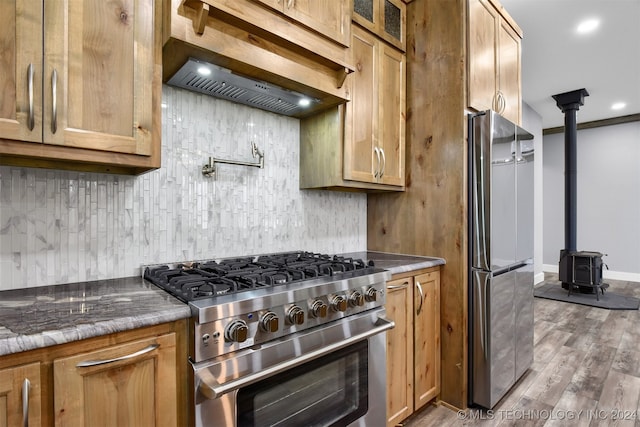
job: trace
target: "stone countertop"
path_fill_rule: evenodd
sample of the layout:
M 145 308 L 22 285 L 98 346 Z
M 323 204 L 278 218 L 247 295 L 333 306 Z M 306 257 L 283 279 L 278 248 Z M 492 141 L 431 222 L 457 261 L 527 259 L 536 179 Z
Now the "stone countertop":
M 365 260 L 366 262 L 373 261 L 375 266 L 381 268 L 388 270 L 393 274 L 404 273 L 437 266 L 446 264 L 446 261 L 442 258 L 425 256 L 409 255 L 391 253 L 372 251 L 364 251 L 360 252 L 353 252 L 340 255 Z
M 123 278 L 4 291 L 0 292 L 0 356 L 89 338 L 173 321 L 190 317 L 191 313 L 189 306 L 176 299 L 154 285 L 147 283 L 140 277 Z
M 178 320 L 191 317 L 191 311 L 188 305 L 179 301 L 154 285 L 147 283 L 140 277 L 123 278 L 4 291 L 0 291 L 0 356 L 46 347 Z M 340 255 L 374 262 L 375 266 L 388 270 L 393 274 L 409 272 L 446 264 L 443 258 L 397 254 L 371 251 L 344 253 Z

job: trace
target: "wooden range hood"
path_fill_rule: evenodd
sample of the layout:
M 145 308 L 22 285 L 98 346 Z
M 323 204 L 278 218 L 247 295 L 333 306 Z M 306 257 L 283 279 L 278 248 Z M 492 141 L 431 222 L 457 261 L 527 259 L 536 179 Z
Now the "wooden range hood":
M 354 69 L 351 63 L 349 48 L 325 37 L 258 3 L 246 0 L 166 0 L 163 7 L 163 81 L 168 82 L 191 59 L 221 67 L 237 75 L 276 86 L 285 90 L 304 95 L 313 100 L 310 106 L 285 115 L 301 118 L 306 117 L 348 101 L 349 95 L 347 77 Z

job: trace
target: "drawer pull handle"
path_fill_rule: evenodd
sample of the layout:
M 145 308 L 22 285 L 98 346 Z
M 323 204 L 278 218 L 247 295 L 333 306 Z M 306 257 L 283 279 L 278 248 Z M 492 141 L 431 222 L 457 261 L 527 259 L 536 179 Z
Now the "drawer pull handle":
M 34 128 L 35 124 L 34 111 L 34 69 L 33 64 L 30 63 L 27 70 L 28 78 L 28 99 L 29 109 L 28 118 L 28 122 L 27 126 L 30 131 Z
M 125 360 L 134 358 L 141 355 L 148 353 L 158 348 L 160 344 L 152 344 L 145 348 L 133 353 L 123 356 L 111 359 L 95 360 L 84 361 L 77 364 L 76 367 L 89 367 L 101 365 Z
M 54 69 L 52 73 L 51 81 L 52 87 L 52 133 L 55 134 L 57 130 L 57 71 Z
M 22 389 L 22 398 L 23 420 L 23 424 L 22 422 L 23 427 L 28 427 L 29 423 L 29 399 L 30 383 L 29 379 L 25 378 L 23 382 Z
M 409 283 L 410 282 L 405 282 L 401 285 L 391 285 L 387 286 L 388 291 L 389 290 L 393 290 L 402 289 L 408 287 Z

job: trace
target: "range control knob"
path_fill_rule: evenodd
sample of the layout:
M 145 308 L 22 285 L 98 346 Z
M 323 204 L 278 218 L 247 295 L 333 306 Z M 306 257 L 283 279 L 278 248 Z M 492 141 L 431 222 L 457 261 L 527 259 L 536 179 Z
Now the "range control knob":
M 347 307 L 347 302 L 346 300 L 343 296 L 339 295 L 335 295 L 331 300 L 331 306 L 332 310 L 338 312 L 342 312 L 346 311 Z
M 225 331 L 225 337 L 227 341 L 241 343 L 246 341 L 248 333 L 248 327 L 245 321 L 241 320 L 233 320 L 227 327 Z
M 327 311 L 328 307 L 327 306 L 323 301 L 319 300 L 315 300 L 311 305 L 311 315 L 315 318 L 323 318 L 327 316 Z
M 287 314 L 287 318 L 290 324 L 295 325 L 300 325 L 304 323 L 304 312 L 299 306 L 295 305 L 294 305 L 288 310 Z
M 259 323 L 261 328 L 264 332 L 268 332 L 273 333 L 277 332 L 279 325 L 279 320 L 276 314 L 271 311 L 267 311 L 261 318 Z
M 352 307 L 363 306 L 365 301 L 364 302 L 364 297 L 361 292 L 357 291 L 353 291 L 349 297 L 349 303 Z
M 375 288 L 371 287 L 369 287 L 365 292 L 365 300 L 368 302 L 372 302 L 377 300 L 378 292 Z

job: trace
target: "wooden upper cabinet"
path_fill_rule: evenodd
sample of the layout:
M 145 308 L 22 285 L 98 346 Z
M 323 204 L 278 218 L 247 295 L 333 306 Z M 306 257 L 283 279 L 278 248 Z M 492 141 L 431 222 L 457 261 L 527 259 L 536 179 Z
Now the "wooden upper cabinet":
M 0 86 L 3 90 L 0 106 L 0 158 L 2 164 L 124 173 L 140 173 L 160 166 L 161 36 L 161 3 L 153 0 L 124 0 L 116 2 L 69 0 L 64 2 L 36 0 L 5 0 L 0 18 L 0 44 L 4 52 L 0 63 Z
M 519 124 L 521 119 L 521 30 L 495 0 L 469 0 L 469 69 L 468 92 L 469 106 L 479 111 L 488 109 L 492 109 L 512 121 Z
M 498 86 L 501 94 L 504 98 L 504 102 L 502 111 L 502 115 L 515 123 L 520 124 L 521 120 L 521 38 L 505 20 L 501 19 L 499 22 L 498 37 L 499 44 L 498 57 Z
M 107 2 L 96 0 L 87 1 L 71 0 L 67 2 L 44 2 L 45 29 L 44 58 L 44 142 L 49 143 L 116 152 L 146 155 L 151 154 L 152 134 L 152 89 L 154 42 L 154 0 Z
M 406 5 L 400 0 L 353 0 L 353 9 L 352 20 L 372 32 L 399 49 L 405 52 L 406 46 Z
M 23 0 L 16 1 L 3 1 L 0 16 L 0 44 L 2 51 L 0 58 L 0 87 L 2 91 L 0 95 L 0 137 L 25 141 L 42 142 L 42 60 L 43 56 L 42 35 L 42 11 L 38 1 L 33 8 L 33 1 Z
M 351 0 L 255 0 L 282 12 L 298 22 L 343 45 L 348 47 L 350 40 Z
M 29 425 L 34 426 L 41 426 L 41 410 L 42 412 L 40 379 L 41 375 L 40 363 L 27 364 L 0 370 L 0 427 L 25 426 Z M 27 402 L 27 407 L 24 406 L 24 402 Z
M 351 100 L 346 106 L 345 144 L 344 151 L 344 178 L 348 180 L 371 182 L 377 182 L 377 171 L 381 164 L 381 159 L 377 145 L 377 136 L 380 123 L 378 122 L 379 98 L 378 83 L 380 79 L 379 58 L 379 51 L 380 47 L 375 37 L 354 27 L 351 47 L 353 60 L 356 71 L 350 78 L 351 90 Z
M 382 43 L 380 57 L 380 85 L 378 89 L 380 98 L 378 115 L 379 129 L 378 145 L 382 158 L 382 168 L 379 174 L 379 183 L 400 186 L 404 186 L 405 182 L 404 175 L 405 153 L 405 138 L 406 120 L 405 116 L 406 104 L 406 58 L 404 54 Z
M 345 142 L 344 151 L 344 179 L 404 187 L 405 108 L 405 86 L 406 62 L 405 55 L 384 43 L 368 32 L 354 26 L 352 41 L 352 54 L 356 70 L 351 78 L 351 91 L 352 99 L 346 106 Z
M 346 85 L 351 95 L 350 101 L 334 110 L 303 119 L 301 125 L 300 187 L 344 190 L 403 191 L 405 184 L 406 71 L 406 55 L 359 26 L 354 25 L 352 29 L 351 56 L 355 70 L 347 79 Z
M 53 366 L 55 425 L 59 427 L 64 426 L 160 426 L 173 427 L 177 425 L 176 356 L 176 333 L 168 334 L 91 351 L 55 360 Z

